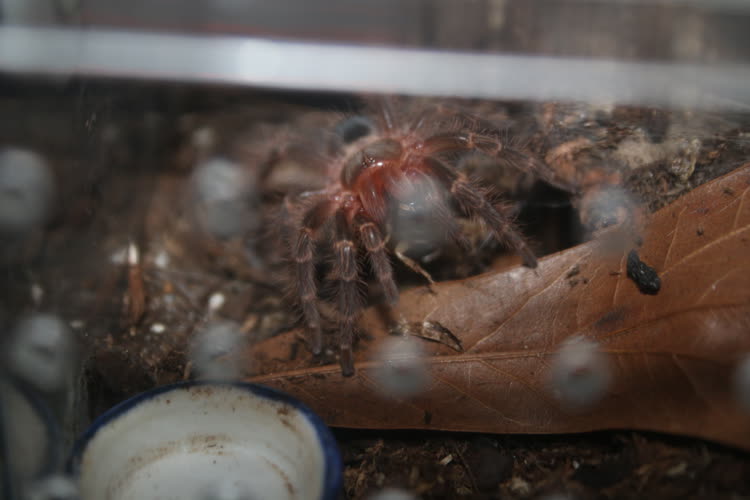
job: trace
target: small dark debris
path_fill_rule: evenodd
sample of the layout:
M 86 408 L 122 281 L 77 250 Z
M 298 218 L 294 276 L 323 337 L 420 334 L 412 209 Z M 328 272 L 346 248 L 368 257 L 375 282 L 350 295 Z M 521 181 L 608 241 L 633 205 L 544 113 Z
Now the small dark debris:
M 571 278 L 579 274 L 580 272 L 580 268 L 578 264 L 575 264 L 571 269 L 566 275 L 566 278 Z
M 696 230 L 697 237 L 698 236 L 703 236 L 704 234 L 704 228 L 701 226 L 699 226 Z
M 615 459 L 609 459 L 597 464 L 582 464 L 573 475 L 572 479 L 592 488 L 599 489 L 606 488 L 617 484 L 624 479 L 631 473 L 632 467 L 626 457 L 619 457 Z
M 636 250 L 631 250 L 628 255 L 627 264 L 627 276 L 632 279 L 639 289 L 644 294 L 654 295 L 659 292 L 661 285 L 661 280 L 654 269 L 641 260 Z
M 750 473 L 750 465 L 746 462 L 734 462 L 725 458 L 721 458 L 708 466 L 704 474 L 704 478 L 709 481 L 717 483 L 726 488 L 732 488 L 732 485 L 741 483 Z
M 299 349 L 300 345 L 299 342 L 293 342 L 290 347 L 290 350 L 288 360 L 292 361 L 296 360 L 299 353 Z
M 653 109 L 648 111 L 648 114 L 644 118 L 644 128 L 652 142 L 657 144 L 663 142 L 671 123 L 669 112 Z
M 594 326 L 599 329 L 611 328 L 617 323 L 621 321 L 626 317 L 627 311 L 620 307 L 612 310 L 605 314 L 600 318 L 596 322 Z
M 496 490 L 499 484 L 506 481 L 511 478 L 513 470 L 514 462 L 512 456 L 499 450 L 490 444 L 487 439 L 479 439 L 469 449 L 465 455 L 466 465 L 470 468 L 475 479 L 477 488 L 481 491 L 486 492 Z

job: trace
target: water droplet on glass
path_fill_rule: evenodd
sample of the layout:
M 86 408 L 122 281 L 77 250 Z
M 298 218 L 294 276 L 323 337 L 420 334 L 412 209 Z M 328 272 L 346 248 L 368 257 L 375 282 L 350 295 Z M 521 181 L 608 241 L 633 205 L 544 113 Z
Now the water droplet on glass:
M 344 119 L 337 124 L 334 129 L 335 134 L 337 135 L 344 144 L 351 144 L 364 137 L 371 135 L 375 128 L 375 124 L 366 116 L 355 115 Z
M 53 392 L 64 388 L 71 375 L 74 361 L 74 342 L 70 331 L 65 323 L 57 316 L 49 314 L 36 313 L 21 319 L 13 330 L 7 354 L 10 367 L 13 373 L 39 390 L 46 392 Z
M 380 390 L 387 396 L 395 398 L 407 398 L 418 394 L 426 388 L 430 381 L 430 376 L 427 364 L 425 363 L 424 354 L 418 340 L 408 336 L 406 337 L 393 337 L 386 340 L 380 348 L 376 358 L 377 365 L 375 374 Z
M 220 158 L 213 158 L 201 164 L 195 169 L 192 179 L 192 188 L 193 198 L 191 202 L 191 206 L 197 220 L 203 230 L 219 238 L 227 238 L 238 235 L 256 226 L 257 221 L 251 206 L 256 198 L 256 188 L 250 175 L 237 164 L 228 160 Z
M 580 209 L 581 219 L 585 227 L 593 233 L 613 226 L 618 229 L 599 233 L 604 237 L 602 249 L 605 254 L 618 254 L 631 248 L 640 232 L 641 221 L 637 207 L 630 194 L 622 188 L 613 186 L 602 189 L 593 189 L 584 196 Z
M 549 383 L 553 392 L 565 406 L 571 409 L 584 409 L 597 403 L 605 394 L 610 384 L 612 376 L 609 364 L 604 354 L 600 352 L 598 345 L 591 341 L 576 336 L 564 342 L 553 359 L 549 374 Z
M 240 374 L 240 368 L 239 364 L 233 355 L 242 347 L 242 337 L 239 325 L 229 321 L 211 321 L 197 331 L 191 346 L 191 359 L 195 370 L 200 378 L 214 380 L 230 380 L 238 378 Z
M 72 478 L 61 475 L 54 475 L 42 479 L 31 485 L 25 500 L 76 500 L 80 499 L 78 487 Z
M 390 210 L 393 215 L 391 238 L 414 258 L 420 258 L 433 252 L 441 247 L 447 239 L 446 223 L 452 223 L 451 214 L 447 205 L 445 191 L 434 182 L 427 178 L 400 180 L 394 191 L 394 195 Z
M 201 152 L 211 151 L 209 150 L 214 147 L 217 141 L 216 132 L 214 128 L 206 126 L 196 129 L 191 136 L 191 145 Z
M 54 191 L 54 181 L 48 165 L 42 157 L 33 152 L 17 149 L 0 150 L 0 231 L 11 233 L 21 233 L 35 228 L 42 224 L 48 215 Z

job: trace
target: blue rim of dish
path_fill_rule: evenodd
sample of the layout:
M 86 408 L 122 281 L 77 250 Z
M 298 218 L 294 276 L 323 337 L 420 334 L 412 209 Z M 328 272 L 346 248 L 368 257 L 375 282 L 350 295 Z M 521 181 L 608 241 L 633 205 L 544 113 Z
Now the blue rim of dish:
M 171 391 L 188 389 L 200 386 L 224 386 L 236 388 L 248 391 L 259 397 L 276 401 L 290 405 L 302 413 L 313 426 L 323 451 L 325 463 L 323 485 L 320 500 L 337 499 L 342 485 L 343 464 L 337 443 L 330 430 L 318 415 L 301 402 L 286 393 L 261 385 L 235 381 L 207 381 L 189 381 L 176 383 L 158 387 L 137 395 L 116 405 L 95 419 L 92 423 L 76 442 L 68 462 L 68 472 L 76 476 L 80 475 L 80 465 L 83 454 L 88 444 L 95 436 L 99 430 L 109 423 L 115 420 L 140 404 L 153 398 Z

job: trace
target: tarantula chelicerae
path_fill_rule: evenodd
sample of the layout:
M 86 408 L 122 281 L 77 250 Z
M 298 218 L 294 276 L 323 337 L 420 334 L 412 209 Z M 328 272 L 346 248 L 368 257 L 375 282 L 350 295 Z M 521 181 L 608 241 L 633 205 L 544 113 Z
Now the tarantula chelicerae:
M 519 254 L 527 267 L 536 267 L 537 259 L 514 223 L 510 208 L 501 202 L 491 189 L 468 177 L 461 167 L 462 160 L 470 154 L 482 154 L 502 166 L 515 168 L 560 187 L 551 169 L 537 159 L 509 145 L 496 127 L 467 113 L 453 112 L 447 119 L 445 109 L 432 109 L 423 113 L 397 112 L 387 103 L 380 103 L 373 119 L 356 116 L 341 121 L 335 128 L 332 143 L 323 157 L 328 183 L 324 188 L 285 198 L 286 232 L 292 269 L 292 289 L 311 337 L 310 342 L 314 353 L 321 353 L 322 347 L 319 272 L 327 265 L 325 282 L 333 286 L 329 294 L 336 313 L 340 338 L 340 361 L 344 375 L 353 374 L 352 346 L 356 319 L 362 307 L 361 286 L 363 279 L 362 263 L 367 262 L 388 303 L 393 304 L 399 299 L 389 255 L 398 241 L 420 233 L 428 223 L 438 224 L 445 236 L 464 248 L 468 245 L 456 216 L 479 219 L 496 239 Z M 321 258 L 321 246 L 325 246 L 330 259 Z M 403 230 L 403 215 L 413 223 Z M 411 115 L 410 119 L 402 119 L 401 114 Z

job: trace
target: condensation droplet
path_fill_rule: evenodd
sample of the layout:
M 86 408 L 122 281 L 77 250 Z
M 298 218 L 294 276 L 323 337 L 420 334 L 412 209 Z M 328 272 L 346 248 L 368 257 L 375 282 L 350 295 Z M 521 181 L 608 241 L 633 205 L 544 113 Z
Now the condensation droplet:
M 372 495 L 368 496 L 368 500 L 417 500 L 417 497 L 413 494 L 405 490 L 396 488 L 386 488 Z
M 45 160 L 37 154 L 30 151 L 15 149 L 0 150 L 0 231 L 11 233 L 21 233 L 34 229 L 43 223 L 47 217 L 51 204 L 54 191 L 54 182 L 52 174 Z
M 250 175 L 234 162 L 220 158 L 213 158 L 199 165 L 193 174 L 192 181 L 193 198 L 191 202 L 192 209 L 198 222 L 203 230 L 219 238 L 227 238 L 238 235 L 257 226 L 257 220 L 252 209 L 252 205 L 257 196 L 255 185 Z
M 337 124 L 334 129 L 335 134 L 339 137 L 344 144 L 351 144 L 364 137 L 371 135 L 375 129 L 375 125 L 368 117 L 356 115 L 344 119 Z
M 430 375 L 421 346 L 417 340 L 411 337 L 393 337 L 386 340 L 380 348 L 376 357 L 377 365 L 375 375 L 380 389 L 384 395 L 394 398 L 407 398 L 418 394 L 426 388 L 430 381 Z
M 414 258 L 420 258 L 433 252 L 441 247 L 447 239 L 446 220 L 451 214 L 446 203 L 446 194 L 444 189 L 428 178 L 422 179 L 402 179 L 395 188 L 390 212 L 393 216 L 391 237 L 397 244 L 405 249 Z
M 630 195 L 623 189 L 616 187 L 610 187 L 608 188 L 595 191 L 587 198 L 587 202 L 584 208 L 588 226 L 594 229 L 600 229 L 624 222 L 630 217 L 628 210 L 633 204 Z
M 110 262 L 115 265 L 124 265 L 127 261 L 129 247 L 125 246 L 120 248 L 111 254 L 109 258 Z
M 591 341 L 576 336 L 564 342 L 553 359 L 549 374 L 549 383 L 553 392 L 565 406 L 571 409 L 584 409 L 590 407 L 600 401 L 605 394 L 610 384 L 612 377 L 609 364 L 604 354 L 600 352 L 598 345 Z
M 26 497 L 27 500 L 76 500 L 80 499 L 78 487 L 72 478 L 61 475 L 54 475 L 42 479 L 32 484 Z
M 74 360 L 74 342 L 71 334 L 65 323 L 55 315 L 36 313 L 21 319 L 13 330 L 7 355 L 10 367 L 13 373 L 39 390 L 46 392 L 51 392 L 63 389 L 71 376 Z
M 30 287 L 30 293 L 32 301 L 37 308 L 41 304 L 44 297 L 44 290 L 40 284 L 36 283 L 32 283 Z
M 191 136 L 191 144 L 197 149 L 202 152 L 210 151 L 210 149 L 214 147 L 217 141 L 216 132 L 214 128 L 206 126 L 196 129 Z
M 238 378 L 240 373 L 240 366 L 233 355 L 242 347 L 242 337 L 239 325 L 229 321 L 212 321 L 199 329 L 191 345 L 190 358 L 199 377 L 203 379 L 216 380 L 230 380 Z
M 734 379 L 734 388 L 735 396 L 741 408 L 750 414 L 750 355 L 746 355 L 738 364 L 735 370 Z

